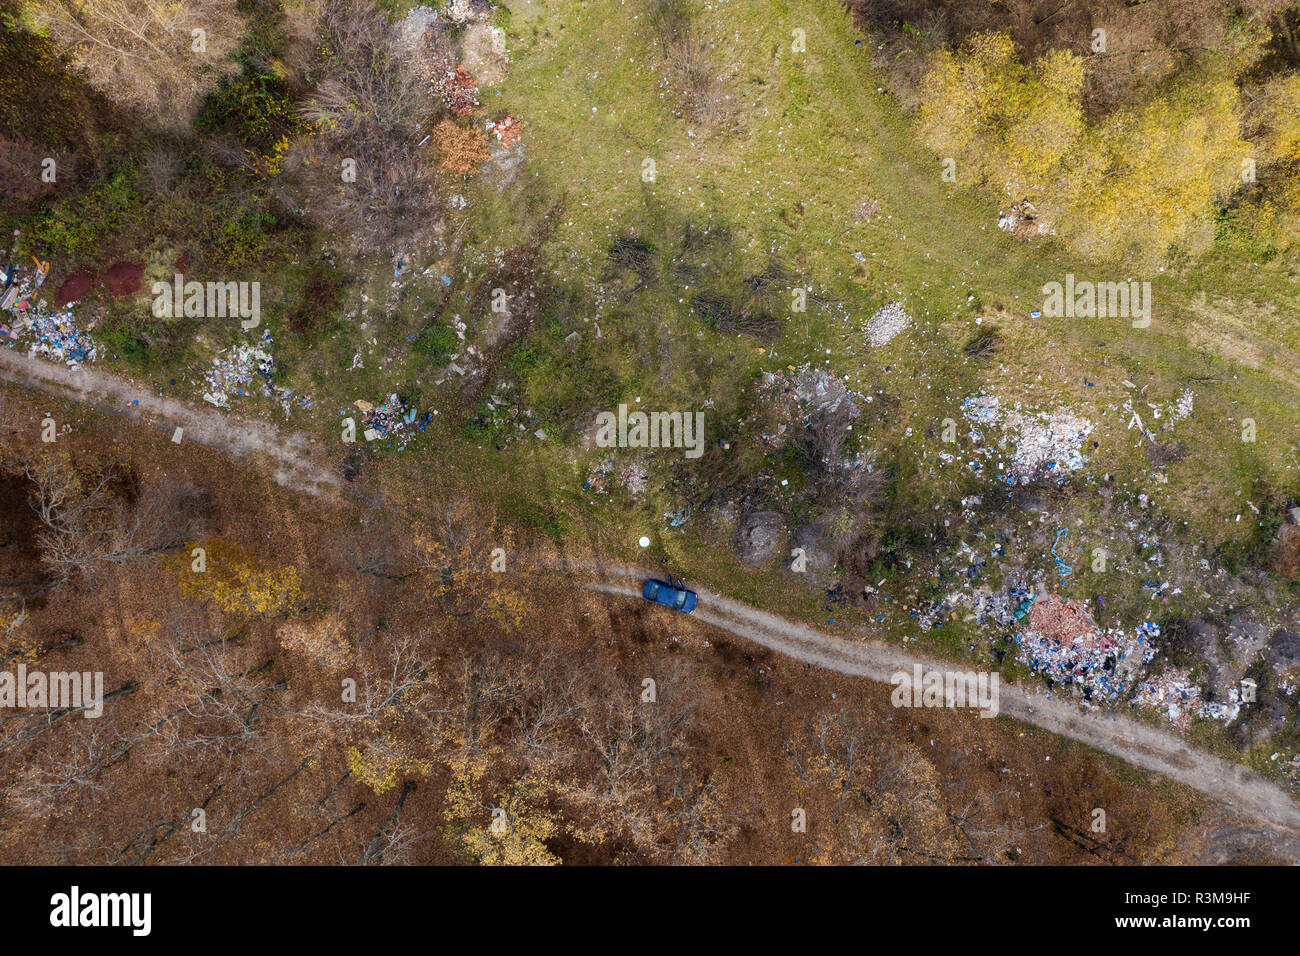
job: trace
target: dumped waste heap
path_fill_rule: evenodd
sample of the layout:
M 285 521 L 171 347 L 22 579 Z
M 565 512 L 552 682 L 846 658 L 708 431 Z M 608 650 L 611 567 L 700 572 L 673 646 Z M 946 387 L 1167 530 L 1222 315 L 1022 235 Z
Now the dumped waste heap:
M 1050 413 L 1023 409 L 1018 405 L 1012 409 L 1003 408 L 995 395 L 968 396 L 962 403 L 963 416 L 975 426 L 991 426 L 1000 429 L 995 441 L 986 443 L 984 433 L 977 427 L 971 428 L 970 437 L 974 445 L 973 454 L 986 459 L 997 458 L 998 479 L 1008 484 L 1026 484 L 1047 479 L 1063 482 L 1071 472 L 1080 470 L 1086 463 L 1082 450 L 1085 441 L 1095 428 L 1091 421 L 1067 409 L 1058 409 Z M 984 466 L 976 457 L 969 461 L 973 470 L 979 471 Z M 946 453 L 939 455 L 942 461 L 954 461 L 954 456 Z M 1005 452 L 1010 444 L 1010 451 L 1004 459 L 999 451 Z
M 1026 629 L 1015 637 L 1018 658 L 1035 672 L 1045 677 L 1049 683 L 1078 688 L 1087 702 L 1120 701 L 1140 668 L 1156 657 L 1157 649 L 1152 640 L 1159 635 L 1159 626 L 1149 622 L 1142 625 L 1131 635 L 1119 629 L 1098 627 L 1082 602 L 1051 595 L 1034 603 L 1028 611 Z
M 246 388 L 257 375 L 263 380 L 263 394 L 271 394 L 273 376 L 276 368 L 274 359 L 264 346 L 270 346 L 274 342 L 268 331 L 264 333 L 258 345 L 239 344 L 215 359 L 212 366 L 205 375 L 209 390 L 203 394 L 204 400 L 220 408 L 230 408 L 230 396 L 243 396 Z
M 434 417 L 431 412 L 420 417 L 418 410 L 410 406 L 395 393 L 389 395 L 387 401 L 377 406 L 363 400 L 358 400 L 353 404 L 361 414 L 363 434 L 366 441 L 388 440 L 390 446 L 395 445 L 398 450 L 404 449 L 414 434 L 423 432 Z M 347 410 L 341 410 L 340 414 L 345 415 Z
M 100 349 L 89 334 L 78 327 L 71 304 L 51 312 L 45 299 L 37 297 L 48 273 L 48 263 L 41 269 L 25 270 L 12 263 L 6 271 L 0 298 L 0 309 L 15 316 L 7 323 L 0 322 L 0 341 L 12 347 L 22 344 L 27 346 L 30 355 L 41 355 L 53 361 L 63 362 L 74 370 L 83 363 L 96 361 Z
M 911 319 L 899 301 L 885 306 L 872 315 L 866 324 L 865 330 L 869 342 L 874 348 L 886 345 L 911 324 Z

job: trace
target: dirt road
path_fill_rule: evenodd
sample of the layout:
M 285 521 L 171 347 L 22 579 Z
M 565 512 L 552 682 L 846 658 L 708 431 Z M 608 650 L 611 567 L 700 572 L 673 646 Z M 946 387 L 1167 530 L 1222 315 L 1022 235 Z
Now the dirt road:
M 1197 750 L 1176 735 L 1106 711 L 1085 712 L 1073 703 L 1053 699 L 1005 682 L 1000 687 L 1000 713 L 1081 742 L 1138 766 L 1191 786 L 1239 812 L 1261 820 L 1277 830 L 1269 849 L 1300 863 L 1300 808 L 1278 787 L 1245 768 Z M 300 431 L 285 436 L 271 425 L 161 397 L 99 370 L 83 369 L 77 371 L 0 348 L 0 378 L 85 401 L 112 413 L 143 420 L 168 433 L 182 426 L 185 438 L 230 454 L 238 460 L 269 460 L 276 482 L 317 496 L 335 496 L 345 484 L 336 472 L 322 463 L 318 445 Z M 882 682 L 918 663 L 931 670 L 953 669 L 951 665 L 876 641 L 850 639 L 829 635 L 697 587 L 700 602 L 695 617 L 791 658 L 845 674 Z M 567 569 L 607 579 L 583 585 L 594 591 L 640 599 L 641 570 L 625 567 L 569 564 Z
M 1300 863 L 1300 808 L 1282 789 L 1246 768 L 1197 750 L 1172 731 L 1164 731 L 1114 713 L 1102 711 L 1086 712 L 1072 702 L 1048 698 L 1037 691 L 1003 682 L 1000 687 L 1000 714 L 1070 738 L 1197 789 L 1242 814 L 1252 816 L 1278 830 L 1272 850 Z M 898 671 L 910 671 L 914 664 L 933 670 L 967 669 L 876 641 L 833 636 L 740 603 L 702 588 L 694 588 L 700 599 L 694 617 L 791 658 L 842 673 L 887 683 Z M 597 592 L 640 598 L 645 572 L 630 568 L 604 567 L 598 573 L 605 578 L 637 580 L 637 584 L 594 582 L 585 586 Z M 984 719 L 972 711 L 970 720 Z
M 83 366 L 75 372 L 60 364 L 32 358 L 15 350 L 0 348 L 0 379 L 40 388 L 53 394 L 89 403 L 104 411 L 146 423 L 172 435 L 177 427 L 182 427 L 182 442 L 195 442 L 224 452 L 239 461 L 265 460 L 276 483 L 320 497 L 337 496 L 344 484 L 338 472 L 322 462 L 319 448 L 312 438 L 301 432 L 284 433 L 269 423 L 249 420 L 212 408 L 196 407 L 174 399 L 162 397 L 108 373 Z

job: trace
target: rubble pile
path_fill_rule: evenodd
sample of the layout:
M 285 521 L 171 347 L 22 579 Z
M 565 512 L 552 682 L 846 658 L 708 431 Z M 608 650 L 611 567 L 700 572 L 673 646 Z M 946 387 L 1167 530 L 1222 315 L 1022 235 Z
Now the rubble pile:
M 1083 467 L 1082 444 L 1094 428 L 1092 422 L 1065 409 L 1059 409 L 1049 414 L 1042 412 L 1031 414 L 1017 410 L 1007 413 L 1003 428 L 1014 435 L 1015 446 L 1010 465 L 1013 477 L 1025 482 L 1048 476 L 1064 481 L 1066 472 L 1076 471 Z
M 521 138 L 521 124 L 511 114 L 507 114 L 496 120 L 487 120 L 486 125 L 487 131 L 495 135 L 502 148 L 508 148 Z
M 1082 452 L 1084 442 L 1094 429 L 1093 422 L 1066 409 L 1058 409 L 1051 413 L 1022 410 L 1018 405 L 1013 409 L 1003 409 L 995 395 L 979 395 L 966 398 L 962 405 L 963 416 L 974 425 L 1000 426 L 1001 433 L 996 440 L 996 448 L 1005 450 L 1010 443 L 1012 450 L 1004 461 L 978 428 L 971 428 L 970 437 L 975 445 L 973 453 L 986 459 L 997 458 L 998 478 L 1008 484 L 1024 484 L 1048 478 L 1063 482 L 1069 474 L 1082 468 L 1086 462 Z M 941 461 L 953 461 L 955 456 L 945 453 L 940 455 Z M 970 467 L 978 471 L 983 465 L 973 458 Z
M 885 306 L 872 315 L 866 324 L 865 329 L 869 343 L 874 347 L 886 345 L 911 324 L 911 319 L 899 301 Z
M 1008 212 L 1000 214 L 997 224 L 999 229 L 1009 233 L 1018 239 L 1026 241 L 1051 233 L 1050 224 L 1040 217 L 1035 207 L 1027 199 L 1011 204 Z
M 439 74 L 433 81 L 434 90 L 443 100 L 448 109 L 454 114 L 462 117 L 471 115 L 478 105 L 478 85 L 472 74 L 462 65 L 458 65 L 453 69 Z
M 1229 692 L 1229 698 L 1225 703 L 1207 700 L 1202 689 L 1192 682 L 1189 671 L 1171 668 L 1160 675 L 1140 680 L 1133 702 L 1134 706 L 1151 708 L 1163 711 L 1175 725 L 1184 730 L 1190 726 L 1193 717 L 1201 717 L 1229 723 L 1239 715 L 1241 705 L 1238 688 L 1232 687 Z
M 1018 658 L 1035 672 L 1047 678 L 1050 682 L 1080 689 L 1085 701 L 1119 701 L 1139 669 L 1154 658 L 1157 650 L 1151 639 L 1159 634 L 1159 627 L 1149 623 L 1141 626 L 1133 636 L 1115 628 L 1103 630 L 1094 623 L 1082 602 L 1051 596 L 1033 603 L 1028 613 L 1028 627 L 1015 637 Z
M 613 456 L 606 456 L 588 472 L 583 488 L 595 494 L 610 494 L 612 487 L 621 487 L 623 491 L 635 499 L 644 495 L 648 487 L 649 473 L 644 461 L 638 458 L 631 461 L 617 461 Z

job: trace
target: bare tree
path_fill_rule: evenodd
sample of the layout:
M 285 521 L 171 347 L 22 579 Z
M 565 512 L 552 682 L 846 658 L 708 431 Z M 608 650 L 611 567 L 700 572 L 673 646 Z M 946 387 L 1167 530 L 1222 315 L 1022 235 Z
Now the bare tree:
M 28 0 L 29 15 L 50 34 L 57 46 L 68 55 L 90 85 L 112 100 L 145 113 L 161 125 L 186 125 L 217 80 L 238 69 L 231 55 L 241 41 L 245 28 L 236 0 L 188 0 L 184 3 L 167 3 L 156 0 Z
M 200 503 L 193 489 L 166 476 L 140 486 L 133 503 L 123 493 L 128 478 L 115 465 L 99 463 L 82 470 L 64 456 L 46 456 L 27 463 L 25 471 L 33 486 L 32 505 L 45 529 L 37 535 L 43 564 L 61 581 L 79 572 L 93 575 L 109 567 L 134 564 L 182 544 L 197 528 Z
M 280 686 L 274 679 L 272 661 L 258 660 L 249 648 L 237 646 L 216 625 L 208 623 L 196 608 L 180 613 L 162 629 L 161 638 L 148 644 L 155 669 L 155 696 L 169 716 L 157 734 L 163 755 L 188 753 L 232 769 L 238 779 L 275 760 L 282 738 L 270 720 L 275 710 L 273 696 Z
M 432 102 L 401 41 L 397 29 L 367 0 L 324 0 L 319 19 L 325 47 L 330 51 L 321 67 L 322 76 L 301 112 L 314 132 L 292 152 L 287 168 L 292 170 L 307 214 L 324 224 L 349 231 L 354 236 L 379 245 L 401 245 L 439 224 L 435 172 L 425 161 L 416 143 Z
M 630 686 L 626 680 L 611 672 L 603 675 L 584 697 L 579 729 L 595 762 L 595 772 L 576 781 L 569 791 L 592 812 L 588 823 L 582 828 L 588 839 L 599 840 L 625 834 L 638 848 L 657 849 L 666 828 L 665 807 L 671 805 L 671 787 L 679 778 L 683 753 L 689 749 L 686 737 L 693 724 L 696 707 L 684 668 L 676 667 L 656 680 L 655 701 L 642 702 L 640 685 Z

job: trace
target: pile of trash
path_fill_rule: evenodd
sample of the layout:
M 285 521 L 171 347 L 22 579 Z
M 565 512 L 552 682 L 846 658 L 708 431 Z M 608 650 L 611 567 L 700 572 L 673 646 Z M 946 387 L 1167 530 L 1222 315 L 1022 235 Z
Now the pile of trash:
M 74 370 L 85 362 L 95 361 L 99 354 L 98 346 L 89 335 L 78 327 L 72 307 L 49 311 L 45 299 L 35 300 L 49 273 L 49 263 L 42 263 L 32 274 L 12 264 L 6 269 L 0 299 L 0 309 L 12 313 L 15 317 L 7 323 L 0 322 L 0 341 L 12 347 L 21 342 L 28 346 L 29 354 L 43 356 L 53 361 L 62 361 Z
M 911 324 L 911 319 L 899 301 L 885 306 L 872 315 L 866 324 L 865 329 L 869 343 L 874 347 L 886 345 Z
M 75 370 L 83 363 L 96 361 L 99 354 L 98 346 L 87 333 L 79 329 L 72 309 L 65 309 L 51 313 L 44 310 L 42 301 L 41 306 L 13 324 L 12 331 L 15 340 L 29 344 L 29 354 L 43 356 L 53 361 L 60 361 Z M 4 326 L 0 326 L 0 337 L 3 337 Z
M 454 23 L 463 24 L 483 19 L 491 15 L 491 3 L 487 0 L 451 0 L 442 12 Z
M 1227 702 L 1206 701 L 1203 690 L 1192 682 L 1189 673 L 1185 670 L 1171 668 L 1159 676 L 1143 679 L 1139 684 L 1133 702 L 1136 707 L 1148 707 L 1164 711 L 1168 718 L 1178 727 L 1185 730 L 1190 726 L 1193 717 L 1200 717 L 1229 723 L 1239 715 L 1241 705 L 1238 688 L 1231 687 Z
M 1009 212 L 1000 214 L 998 221 L 998 228 L 1011 234 L 1018 239 L 1029 240 L 1050 233 L 1050 227 L 1047 221 L 1041 218 L 1032 203 L 1026 200 L 1011 204 Z
M 618 461 L 612 456 L 606 456 L 589 471 L 583 486 L 584 490 L 597 494 L 609 494 L 612 487 L 621 487 L 629 496 L 636 499 L 644 495 L 648 487 L 649 471 L 644 461 L 640 459 Z
M 1026 411 L 1017 406 L 1009 410 L 1001 408 L 996 395 L 980 395 L 966 398 L 962 405 L 963 416 L 976 425 L 1001 425 L 1001 433 L 996 445 L 1004 450 L 1009 442 L 1014 446 L 1007 461 L 998 461 L 999 479 L 1009 484 L 1026 483 L 1047 478 L 1065 481 L 1069 473 L 1081 469 L 1085 463 L 1082 450 L 1085 441 L 1095 427 L 1091 421 L 1066 409 L 1059 409 L 1051 413 Z M 983 444 L 983 434 L 974 427 L 969 435 L 976 445 L 975 453 L 990 458 L 994 453 L 991 447 Z M 953 455 L 940 455 L 941 461 L 953 460 Z M 981 463 L 972 460 L 972 465 L 977 471 Z
M 420 417 L 418 410 L 410 406 L 394 392 L 387 401 L 377 406 L 363 400 L 354 401 L 354 406 L 360 411 L 364 438 L 368 441 L 388 440 L 389 448 L 394 446 L 399 450 L 404 449 L 413 436 L 426 430 L 433 417 L 432 412 Z
M 1026 630 L 1014 636 L 1018 658 L 1034 672 L 1043 675 L 1050 682 L 1080 689 L 1085 702 L 1119 701 L 1141 667 L 1151 661 L 1157 652 L 1153 639 L 1159 636 L 1159 627 L 1152 622 L 1143 623 L 1132 636 L 1119 629 L 1098 627 L 1082 602 L 1050 595 L 1044 599 L 1035 601 L 1028 610 Z
M 262 378 L 262 394 L 270 395 L 277 391 L 271 381 L 276 369 L 274 358 L 266 347 L 274 343 L 269 331 L 264 333 L 258 345 L 238 344 L 214 360 L 212 367 L 204 374 L 209 389 L 203 395 L 204 400 L 220 408 L 230 408 L 230 396 L 243 396 L 255 376 Z
M 841 379 L 827 369 L 804 366 L 792 379 L 793 397 L 802 407 L 806 419 L 815 414 L 825 415 L 838 413 L 842 410 L 846 418 L 855 419 L 859 417 L 860 411 L 851 392 Z
M 1018 409 L 1008 413 L 1004 422 L 1004 429 L 1013 434 L 1015 445 L 1010 467 L 1014 477 L 1026 482 L 1049 475 L 1063 482 L 1066 477 L 1065 472 L 1077 471 L 1083 467 L 1082 444 L 1095 427 L 1092 422 L 1065 409 L 1059 409 L 1049 414 L 1041 412 L 1034 414 L 1022 413 Z
M 521 124 L 511 114 L 507 114 L 496 120 L 487 120 L 486 125 L 487 131 L 494 134 L 503 148 L 508 148 L 521 138 Z
M 433 79 L 433 89 L 443 100 L 448 109 L 454 114 L 462 117 L 471 115 L 478 105 L 478 85 L 472 74 L 462 65 L 458 64 L 454 69 L 446 70 Z

